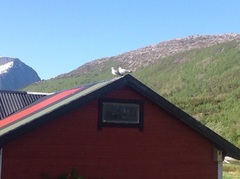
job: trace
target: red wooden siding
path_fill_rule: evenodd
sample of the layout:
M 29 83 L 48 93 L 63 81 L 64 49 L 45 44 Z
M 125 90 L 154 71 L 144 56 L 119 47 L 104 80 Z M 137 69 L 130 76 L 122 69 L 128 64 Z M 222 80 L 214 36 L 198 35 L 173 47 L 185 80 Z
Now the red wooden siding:
M 211 142 L 194 131 L 188 126 L 179 121 L 169 114 L 139 94 L 127 87 L 125 87 L 106 96 L 107 97 L 133 99 L 144 99 L 144 130 L 142 132 L 135 128 L 111 128 L 107 127 L 97 131 L 98 109 L 98 100 L 94 101 L 64 116 L 59 119 L 45 125 L 32 132 L 20 137 L 16 140 L 6 145 L 3 149 L 2 179 L 15 178 L 41 178 L 40 174 L 44 172 L 49 174 L 52 177 L 69 169 L 75 168 L 85 178 L 102 178 L 106 179 L 119 178 L 168 178 L 211 179 L 217 178 L 217 163 L 213 161 L 212 151 L 213 149 Z

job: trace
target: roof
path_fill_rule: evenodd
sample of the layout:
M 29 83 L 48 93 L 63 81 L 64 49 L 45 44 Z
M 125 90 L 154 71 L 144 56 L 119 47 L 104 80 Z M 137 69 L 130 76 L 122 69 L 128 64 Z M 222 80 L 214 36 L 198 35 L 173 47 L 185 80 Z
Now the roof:
M 152 101 L 157 105 L 170 113 L 196 131 L 207 138 L 214 143 L 217 148 L 224 151 L 226 155 L 240 160 L 240 149 L 235 146 L 231 143 L 183 111 L 152 90 L 130 75 L 126 75 L 126 76 L 107 81 L 104 81 L 97 83 L 90 84 L 83 86 L 58 92 L 44 97 L 34 103 L 23 109 L 15 113 L 0 121 L 0 147 L 12 140 L 16 138 L 20 135 L 28 132 L 52 120 L 54 120 L 65 113 L 75 109 L 86 104 L 91 101 L 98 99 L 102 97 L 106 94 L 110 92 L 123 87 L 128 86 L 132 88 L 146 97 Z
M 0 90 L 0 119 L 1 119 L 5 118 L 19 110 L 31 104 L 37 100 L 47 95 L 46 93 L 31 93 L 20 91 L 14 91 Z

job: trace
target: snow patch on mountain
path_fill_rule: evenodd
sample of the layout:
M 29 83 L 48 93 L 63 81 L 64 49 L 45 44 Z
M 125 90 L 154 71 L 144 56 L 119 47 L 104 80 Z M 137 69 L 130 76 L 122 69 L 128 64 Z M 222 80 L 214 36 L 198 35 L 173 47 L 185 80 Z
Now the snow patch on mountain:
M 13 64 L 13 61 L 6 63 L 2 65 L 0 65 L 0 74 L 7 73 L 10 68 L 12 68 Z
M 35 82 L 37 82 L 41 80 L 36 71 L 27 65 L 25 64 L 17 58 L 5 57 L 0 57 L 0 90 L 17 90 L 29 85 Z

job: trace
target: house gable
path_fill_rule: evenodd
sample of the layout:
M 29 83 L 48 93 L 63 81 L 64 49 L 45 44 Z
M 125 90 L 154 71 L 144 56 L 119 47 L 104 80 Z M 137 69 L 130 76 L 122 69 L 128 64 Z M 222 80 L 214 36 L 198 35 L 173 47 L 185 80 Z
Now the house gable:
M 93 84 L 81 89 L 75 90 L 64 98 L 59 98 L 58 100 L 54 101 L 54 105 L 50 105 L 43 108 L 38 111 L 34 111 L 34 113 L 30 113 L 26 116 L 20 118 L 26 120 L 26 123 L 22 123 L 11 130 L 12 124 L 6 125 L 2 124 L 3 129 L 0 138 L 1 138 L 0 145 L 2 146 L 14 138 L 18 137 L 20 134 L 25 133 L 29 131 L 34 129 L 40 125 L 47 123 L 52 120 L 81 106 L 83 106 L 94 100 L 99 99 L 114 91 L 122 88 L 127 86 L 140 94 L 151 101 L 155 104 L 169 113 L 195 131 L 206 138 L 214 143 L 217 148 L 225 152 L 225 154 L 234 158 L 240 159 L 240 150 L 236 147 L 220 136 L 178 108 L 168 101 L 134 78 L 129 75 L 127 75 L 121 78 L 108 81 L 104 81 L 99 83 Z M 5 132 L 4 130 L 10 125 L 10 129 Z M 15 117 L 15 121 L 19 122 L 21 120 Z M 127 93 L 125 97 L 126 99 L 128 94 Z M 1 120 L 0 123 L 1 126 Z
M 144 101 L 144 131 L 135 128 L 121 127 L 104 127 L 99 131 L 97 127 L 98 119 L 98 107 L 99 99 L 95 99 L 90 101 L 84 105 L 79 104 L 77 107 L 62 115 L 58 116 L 56 120 L 45 123 L 27 134 L 5 145 L 3 149 L 4 156 L 3 161 L 3 178 L 8 178 L 9 174 L 22 178 L 26 175 L 26 170 L 30 168 L 27 173 L 32 178 L 37 178 L 42 173 L 47 173 L 51 176 L 55 176 L 60 173 L 73 168 L 77 169 L 81 175 L 91 178 L 124 178 L 128 177 L 137 178 L 156 178 L 157 175 L 161 178 L 174 178 L 178 177 L 180 172 L 182 177 L 187 178 L 215 178 L 217 171 L 217 165 L 212 156 L 213 143 L 205 137 L 178 119 L 163 108 L 157 105 L 144 95 L 140 93 L 128 86 L 124 86 L 103 95 L 99 98 L 123 99 L 138 100 Z

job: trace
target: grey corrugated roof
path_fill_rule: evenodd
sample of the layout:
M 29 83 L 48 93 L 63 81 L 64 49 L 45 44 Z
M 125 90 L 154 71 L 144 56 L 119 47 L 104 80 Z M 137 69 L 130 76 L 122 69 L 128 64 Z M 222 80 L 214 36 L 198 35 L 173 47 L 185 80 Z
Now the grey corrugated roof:
M 14 113 L 27 106 L 31 104 L 42 97 L 46 96 L 46 94 L 41 93 L 31 93 L 20 91 L 12 91 L 0 90 L 0 119 L 2 119 Z

